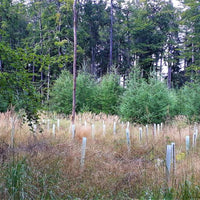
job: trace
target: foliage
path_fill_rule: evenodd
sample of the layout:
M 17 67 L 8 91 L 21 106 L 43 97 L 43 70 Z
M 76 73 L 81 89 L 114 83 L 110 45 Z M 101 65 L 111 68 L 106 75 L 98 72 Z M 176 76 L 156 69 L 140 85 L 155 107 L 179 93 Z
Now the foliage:
M 58 80 L 53 88 L 50 105 L 52 110 L 62 113 L 70 114 L 72 98 L 72 78 L 69 74 L 72 70 L 73 54 L 73 28 L 72 10 L 73 0 L 39 0 L 25 1 L 1 0 L 0 9 L 0 112 L 4 112 L 13 104 L 16 110 L 23 108 L 26 112 L 28 120 L 38 120 L 37 111 L 40 107 L 40 98 L 49 100 L 49 91 L 51 86 L 64 69 L 69 71 L 68 77 L 64 82 Z M 188 8 L 181 11 L 173 7 L 172 1 L 159 0 L 150 0 L 136 1 L 133 5 L 132 1 L 118 0 L 113 2 L 113 42 L 112 63 L 117 73 L 125 77 L 129 75 L 132 69 L 139 66 L 141 76 L 147 80 L 151 77 L 152 70 L 162 76 L 162 68 L 167 65 L 168 70 L 168 87 L 180 88 L 187 81 L 198 80 L 200 61 L 199 56 L 200 16 L 199 12 L 200 2 L 193 0 L 186 0 L 182 3 Z M 119 97 L 123 92 L 118 83 L 118 78 L 113 75 L 104 77 L 108 70 L 110 45 L 109 36 L 111 30 L 110 23 L 110 6 L 106 0 L 95 1 L 91 0 L 80 1 L 78 7 L 78 46 L 77 69 L 86 71 L 96 78 L 103 77 L 102 81 L 98 84 L 90 75 L 81 73 L 78 76 L 77 105 L 76 112 L 92 111 L 96 113 L 103 112 L 107 114 L 116 114 L 119 106 Z M 132 96 L 132 102 L 126 109 L 124 96 L 120 114 L 125 118 L 144 122 L 163 121 L 168 116 L 172 117 L 177 114 L 187 115 L 190 120 L 198 120 L 198 96 L 190 98 L 184 94 L 193 95 L 199 90 L 194 86 L 186 86 L 178 92 L 179 99 L 175 92 L 164 90 L 163 95 L 159 94 L 160 102 L 156 101 L 156 97 L 145 92 L 151 88 L 160 88 L 150 80 L 148 85 L 142 80 L 133 86 L 134 90 L 133 95 L 129 89 L 124 93 Z M 145 93 L 139 97 L 139 88 Z M 159 113 L 153 111 L 157 105 Z M 178 101 L 177 105 L 173 110 L 173 106 Z M 142 111 L 140 105 L 146 108 Z M 189 88 L 194 89 L 193 94 Z M 133 106 L 135 112 L 131 113 Z M 134 105 L 137 100 L 138 106 Z
M 199 22 L 200 18 L 200 13 L 199 11 L 200 7 L 200 3 L 199 1 L 191 0 L 185 0 L 184 3 L 187 7 L 189 9 L 185 9 L 182 13 L 182 19 L 181 24 L 184 28 L 183 27 L 182 31 L 185 35 L 185 39 L 184 46 L 183 56 L 185 60 L 187 65 L 186 72 L 187 72 L 186 76 L 188 76 L 192 79 L 200 78 L 199 77 L 200 62 L 199 55 L 199 48 L 200 26 Z
M 59 113 L 61 113 L 70 114 L 72 109 L 72 92 L 73 88 L 72 81 L 72 76 L 69 72 L 65 71 L 63 71 L 59 78 L 56 80 L 54 85 L 50 94 L 51 99 L 50 100 L 50 108 L 54 110 Z
M 200 119 L 200 84 L 196 82 L 192 82 L 194 83 L 189 83 L 183 87 L 178 91 L 178 101 L 177 106 L 179 114 L 187 116 L 189 120 L 194 121 L 199 121 Z
M 50 105 L 51 109 L 54 110 L 59 113 L 71 114 L 72 110 L 72 98 L 73 82 L 72 75 L 67 71 L 63 71 L 60 77 L 56 80 L 51 92 L 51 96 Z M 95 83 L 91 76 L 89 74 L 83 73 L 79 73 L 77 80 L 76 102 L 76 112 L 78 112 L 91 111 L 92 101 L 94 91 L 95 87 Z
M 31 74 L 27 72 L 26 67 L 31 58 L 24 51 L 20 49 L 16 50 L 13 50 L 2 43 L 0 46 L 0 59 L 2 62 L 3 70 L 0 74 L 0 99 L 2 100 L 2 104 L 0 106 L 0 112 L 5 112 L 12 105 L 17 110 L 23 109 L 26 114 L 26 119 L 29 121 L 37 121 L 38 117 L 37 112 L 40 107 L 40 100 L 39 96 L 32 83 L 30 78 Z
M 84 72 L 81 73 L 80 72 L 77 78 L 77 92 L 76 90 L 77 99 L 76 106 L 77 112 L 83 112 L 92 111 L 93 109 L 93 104 L 95 96 L 96 86 L 97 88 L 95 81 L 90 74 L 88 74 Z
M 9 163 L 6 169 L 5 174 L 5 178 L 4 183 L 5 181 L 5 187 L 7 191 L 7 194 L 5 195 L 8 195 L 10 199 L 29 199 L 28 190 L 33 190 L 34 192 L 34 188 L 30 186 L 30 174 L 31 172 L 25 159 L 24 160 L 20 160 L 15 163 L 16 162 L 13 162 Z
M 127 90 L 125 91 L 121 101 L 120 110 L 120 115 L 121 115 L 123 119 L 128 120 L 133 122 L 144 123 L 159 123 L 166 120 L 170 115 L 171 111 L 172 110 L 173 110 L 174 105 L 174 101 L 173 97 L 174 97 L 171 93 L 167 88 L 165 83 L 159 81 L 154 79 L 150 79 L 148 84 L 144 79 L 141 79 L 137 81 L 136 82 L 134 78 L 131 78 Z
M 77 80 L 76 104 L 76 113 L 80 112 L 89 111 L 96 113 L 102 112 L 108 114 L 116 114 L 119 103 L 119 98 L 122 93 L 122 89 L 119 85 L 118 81 L 118 77 L 114 75 L 108 75 L 103 77 L 101 82 L 98 85 L 95 81 L 90 75 L 84 72 L 80 72 L 78 75 Z M 72 108 L 72 76 L 68 71 L 63 71 L 59 79 L 56 80 L 54 85 L 52 89 L 51 96 L 50 105 L 51 109 L 59 113 L 71 114 Z
M 123 91 L 122 87 L 119 84 L 119 78 L 117 75 L 111 74 L 103 77 L 101 82 L 98 85 L 95 96 L 94 100 L 95 104 L 93 108 L 94 112 L 97 113 L 104 112 L 102 113 L 109 114 L 117 114 L 120 96 L 122 95 Z
M 48 171 L 47 170 L 38 168 L 30 164 L 28 158 L 17 158 L 19 159 L 14 158 L 14 160 L 10 162 L 5 165 L 5 163 L 1 168 L 2 172 L 1 181 L 2 184 L 0 188 L 0 197 L 4 199 L 18 199 L 22 200 L 33 199 L 55 199 L 59 196 L 62 196 L 62 194 L 58 195 L 56 191 L 60 188 L 56 185 L 59 179 L 59 170 L 57 169 L 58 165 L 57 160 L 55 166 L 51 165 L 52 168 Z

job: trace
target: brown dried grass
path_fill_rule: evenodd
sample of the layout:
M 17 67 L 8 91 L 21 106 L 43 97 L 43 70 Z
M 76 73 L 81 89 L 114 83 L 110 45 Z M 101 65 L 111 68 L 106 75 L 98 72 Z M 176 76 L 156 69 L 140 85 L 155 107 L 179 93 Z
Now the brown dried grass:
M 96 193 L 103 193 L 107 199 L 111 195 L 115 196 L 121 191 L 125 192 L 128 196 L 133 198 L 141 196 L 143 191 L 147 188 L 153 189 L 158 187 L 166 187 L 165 166 L 165 159 L 166 145 L 175 142 L 176 146 L 176 154 L 185 153 L 185 136 L 193 134 L 192 126 L 185 125 L 180 128 L 176 123 L 166 126 L 160 131 L 159 135 L 153 136 L 153 127 L 149 125 L 149 136 L 145 136 L 144 126 L 142 141 L 139 141 L 139 128 L 141 125 L 130 124 L 131 144 L 130 152 L 128 150 L 126 142 L 125 125 L 122 124 L 117 117 L 109 117 L 105 115 L 100 115 L 84 114 L 76 117 L 76 139 L 72 141 L 71 134 L 70 121 L 60 117 L 60 127 L 58 131 L 56 128 L 56 136 L 53 137 L 51 129 L 47 130 L 47 124 L 42 124 L 43 133 L 36 132 L 36 135 L 30 132 L 27 125 L 21 125 L 16 116 L 15 123 L 15 144 L 14 153 L 20 157 L 26 156 L 31 166 L 38 169 L 42 173 L 49 173 L 54 169 L 59 168 L 62 178 L 59 182 L 60 186 L 63 191 L 67 190 L 74 196 L 83 196 L 87 193 L 91 194 L 90 198 L 94 197 Z M 200 165 L 199 146 L 195 150 L 191 150 L 190 154 L 176 163 L 176 171 L 171 181 L 171 185 L 177 185 L 183 181 L 183 177 L 193 178 L 197 184 L 200 176 Z M 2 162 L 9 162 L 10 158 L 10 139 L 11 125 L 10 121 L 11 113 L 0 114 L 0 158 Z M 87 143 L 86 156 L 84 168 L 80 168 L 81 148 L 81 142 L 83 137 L 87 137 Z M 91 125 L 95 124 L 95 136 L 93 140 L 91 136 Z M 115 136 L 113 132 L 113 122 L 117 120 L 117 131 Z M 103 134 L 103 120 L 106 127 L 105 137 Z M 50 121 L 50 128 L 55 123 L 55 119 Z M 157 164 L 157 159 L 161 160 L 161 164 Z M 87 126 L 83 125 L 86 120 Z M 65 181 L 68 181 L 67 185 Z

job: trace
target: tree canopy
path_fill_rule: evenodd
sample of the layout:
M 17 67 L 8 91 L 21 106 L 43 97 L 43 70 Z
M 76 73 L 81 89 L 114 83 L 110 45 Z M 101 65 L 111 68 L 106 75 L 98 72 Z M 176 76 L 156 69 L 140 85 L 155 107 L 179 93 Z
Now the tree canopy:
M 200 10 L 200 2 L 193 0 L 185 0 L 183 3 L 183 9 L 174 8 L 172 1 L 159 0 L 145 0 L 135 1 L 115 0 L 111 1 L 101 0 L 96 1 L 92 0 L 79 0 L 77 3 L 77 71 L 83 71 L 91 76 L 95 82 L 100 78 L 108 73 L 114 72 L 124 80 L 123 87 L 127 84 L 126 80 L 130 76 L 130 72 L 134 73 L 139 70 L 140 77 L 145 79 L 149 83 L 152 77 L 158 80 L 167 80 L 168 88 L 180 88 L 187 82 L 199 81 L 199 68 L 200 64 L 199 53 L 199 44 L 200 26 L 199 22 Z M 52 85 L 57 84 L 57 80 L 64 69 L 72 74 L 73 66 L 73 0 L 36 0 L 28 1 L 20 0 L 16 1 L 10 0 L 1 0 L 0 5 L 0 96 L 1 101 L 0 112 L 4 111 L 8 109 L 10 105 L 14 105 L 18 109 L 24 107 L 25 111 L 34 113 L 36 108 L 40 107 L 41 103 L 50 102 Z M 115 108 L 112 112 L 108 110 L 108 113 L 115 113 Z M 108 79 L 104 78 L 101 85 Z M 105 91 L 101 91 L 102 96 Z M 77 110 L 81 110 L 78 105 Z

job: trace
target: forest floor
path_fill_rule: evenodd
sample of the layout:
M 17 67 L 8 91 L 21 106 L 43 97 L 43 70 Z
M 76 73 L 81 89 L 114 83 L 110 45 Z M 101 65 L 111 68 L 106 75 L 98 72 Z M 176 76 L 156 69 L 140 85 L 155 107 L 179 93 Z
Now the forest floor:
M 148 133 L 146 126 L 135 124 L 121 123 L 117 116 L 110 116 L 86 114 L 78 115 L 76 119 L 76 127 L 75 138 L 72 138 L 72 134 L 70 120 L 59 116 L 59 123 L 55 115 L 48 116 L 41 115 L 40 128 L 35 126 L 32 133 L 26 123 L 22 125 L 21 121 L 17 116 L 13 116 L 8 112 L 4 114 L 0 114 L 0 160 L 1 164 L 0 175 L 0 199 L 120 199 L 196 199 L 200 198 L 200 146 L 198 136 L 196 143 L 193 140 L 193 135 L 199 128 L 198 124 L 188 125 L 185 119 L 180 117 L 175 120 L 162 125 L 157 126 L 156 131 L 152 125 L 148 125 Z M 172 143 L 175 143 L 175 162 L 171 163 L 170 175 L 166 176 L 166 147 Z M 85 153 L 85 157 L 83 157 L 82 137 L 87 137 Z M 186 136 L 190 136 L 190 148 L 186 153 Z M 130 132 L 130 140 L 128 145 L 126 131 L 127 125 Z M 116 124 L 116 130 L 114 127 L 114 121 Z

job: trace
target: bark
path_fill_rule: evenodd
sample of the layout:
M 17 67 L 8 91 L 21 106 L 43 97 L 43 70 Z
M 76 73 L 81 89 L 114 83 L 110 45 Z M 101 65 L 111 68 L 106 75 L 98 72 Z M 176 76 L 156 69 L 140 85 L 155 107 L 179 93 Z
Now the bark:
M 128 36 L 128 47 L 127 60 L 128 67 L 129 69 L 131 64 L 130 61 L 130 51 L 131 47 L 130 46 L 131 42 L 130 37 L 130 33 L 129 29 L 130 31 L 129 20 L 129 12 L 128 10 L 127 17 L 127 22 Z
M 0 72 L 4 71 L 3 70 L 2 65 L 2 60 L 0 60 Z
M 160 80 L 162 80 L 162 68 L 163 60 L 163 56 L 161 54 L 160 63 Z
M 92 60 L 91 69 L 91 73 L 94 75 L 96 75 L 95 64 L 95 50 L 93 46 L 91 52 L 92 56 Z
M 47 80 L 47 103 L 49 101 L 49 97 L 50 85 L 50 65 L 48 65 L 48 69 Z
M 41 49 L 40 54 L 43 55 L 43 35 L 42 28 L 43 30 L 42 22 L 42 18 L 41 14 L 42 12 L 42 8 L 40 8 L 39 17 L 39 23 L 40 37 L 40 47 Z M 40 93 L 43 98 L 43 83 L 44 79 L 43 74 L 43 69 L 41 69 L 41 78 Z M 42 103 L 43 105 L 43 101 L 42 99 Z
M 72 113 L 72 124 L 74 124 L 75 118 L 76 101 L 76 67 L 77 51 L 77 12 L 76 10 L 77 0 L 74 0 L 73 7 L 73 24 L 74 40 L 74 51 L 73 68 L 73 96 Z
M 43 83 L 44 79 L 43 75 L 43 71 L 41 71 L 41 82 L 40 91 L 41 97 L 43 97 Z M 42 104 L 44 104 L 43 98 L 40 99 L 42 99 Z
M 59 18 L 58 27 L 57 25 L 57 30 L 60 34 L 61 30 L 61 11 L 60 6 L 61 8 L 60 3 L 58 0 L 57 5 L 58 13 L 60 14 Z M 61 48 L 59 45 L 58 50 L 58 55 L 61 56 Z M 61 39 L 59 35 L 59 42 L 61 42 Z
M 40 36 L 40 42 L 41 52 L 41 56 L 43 53 L 43 39 L 42 26 L 41 13 L 42 12 L 40 9 L 39 18 L 39 22 Z
M 171 65 L 169 65 L 168 68 L 168 78 L 167 81 L 169 90 L 171 87 L 171 74 L 172 68 L 171 70 Z
M 32 82 L 35 82 L 35 66 L 33 62 L 32 71 L 33 75 L 32 78 Z
M 2 60 L 0 60 L 0 72 L 4 71 L 3 70 L 2 64 Z M 0 43 L 2 39 L 2 35 L 0 33 Z M 1 19 L 0 17 L 0 21 L 1 23 Z M 1 25 L 0 28 L 1 30 Z
M 112 58 L 113 44 L 113 0 L 111 0 L 111 4 L 110 7 L 111 5 L 110 10 L 110 48 L 109 61 L 109 65 L 108 72 L 110 73 L 111 72 L 112 62 Z

